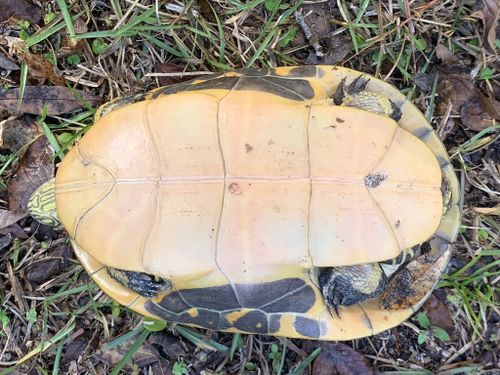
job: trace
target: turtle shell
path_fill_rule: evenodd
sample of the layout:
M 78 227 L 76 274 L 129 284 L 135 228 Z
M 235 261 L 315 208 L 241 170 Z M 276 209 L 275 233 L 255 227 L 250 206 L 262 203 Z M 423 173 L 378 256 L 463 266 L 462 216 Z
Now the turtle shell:
M 378 298 L 340 309 L 339 317 L 329 311 L 317 286 L 316 268 L 377 262 L 397 257 L 405 249 L 429 240 L 432 252 L 445 252 L 436 266 L 441 274 L 447 264 L 450 244 L 456 237 L 459 220 L 459 186 L 445 149 L 420 111 L 392 86 L 370 76 L 367 89 L 385 95 L 402 108 L 401 121 L 353 108 L 332 105 L 329 100 L 344 77 L 348 84 L 362 73 L 334 66 L 306 66 L 258 70 L 246 70 L 210 76 L 117 101 L 101 107 L 94 126 L 65 157 L 56 175 L 56 204 L 59 217 L 69 234 L 79 259 L 98 285 L 116 301 L 144 315 L 217 330 L 328 340 L 344 340 L 371 335 L 396 325 L 408 318 L 422 301 L 409 308 L 390 311 L 382 309 Z M 108 275 L 104 266 L 152 274 L 169 280 L 174 288 L 153 298 L 145 298 L 119 284 Z M 443 216 L 442 177 L 448 182 L 452 202 Z

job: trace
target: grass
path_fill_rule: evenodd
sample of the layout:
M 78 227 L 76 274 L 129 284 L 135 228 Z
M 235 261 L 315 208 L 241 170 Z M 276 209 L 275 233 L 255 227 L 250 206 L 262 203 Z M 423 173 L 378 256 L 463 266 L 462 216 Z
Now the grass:
M 157 73 L 161 64 L 179 68 L 169 78 L 192 72 L 217 72 L 246 67 L 270 67 L 316 61 L 312 42 L 304 39 L 293 14 L 300 9 L 314 36 L 321 40 L 328 61 L 370 73 L 399 87 L 425 114 L 434 125 L 453 119 L 458 125 L 444 140 L 463 185 L 463 229 L 457 242 L 451 269 L 438 286 L 447 293 L 449 308 L 456 320 L 458 335 L 445 344 L 429 338 L 425 344 L 418 344 L 418 334 L 404 326 L 370 339 L 356 340 L 350 344 L 369 359 L 371 363 L 386 374 L 473 373 L 490 367 L 481 357 L 495 346 L 491 338 L 492 316 L 499 313 L 498 291 L 500 254 L 498 236 L 500 225 L 497 215 L 477 210 L 498 205 L 498 171 L 494 166 L 494 149 L 499 137 L 499 124 L 475 133 L 460 124 L 460 116 L 436 114 L 437 77 L 430 92 L 421 91 L 414 81 L 415 75 L 430 73 L 440 63 L 436 56 L 438 43 L 447 47 L 458 59 L 479 67 L 480 79 L 475 84 L 486 95 L 499 82 L 493 54 L 481 47 L 481 24 L 471 17 L 472 10 L 468 2 L 434 1 L 409 3 L 405 0 L 386 2 L 363 0 L 351 2 L 338 0 L 333 8 L 322 2 L 263 0 L 192 1 L 167 2 L 116 0 L 101 2 L 59 0 L 45 5 L 46 12 L 53 15 L 44 25 L 27 27 L 25 43 L 31 54 L 49 53 L 71 87 L 91 91 L 108 99 L 157 86 L 166 75 Z M 40 373 L 57 374 L 66 371 L 68 364 L 64 362 L 68 344 L 84 332 L 100 332 L 102 337 L 91 337 L 80 359 L 74 359 L 82 368 L 93 365 L 108 373 L 130 372 L 133 355 L 144 350 L 155 333 L 142 326 L 140 317 L 113 303 L 90 281 L 76 262 L 39 285 L 31 285 L 24 277 L 27 266 L 34 260 L 49 256 L 55 243 L 64 239 L 61 233 L 52 233 L 45 248 L 30 230 L 30 238 L 13 241 L 0 257 L 0 285 L 7 286 L 19 280 L 22 290 L 0 289 L 0 366 L 9 369 L 17 361 L 19 369 L 36 368 Z M 222 359 L 220 371 L 258 370 L 270 374 L 307 374 L 308 368 L 321 350 L 299 340 L 282 341 L 260 336 L 220 334 L 173 325 L 166 329 L 184 350 L 169 360 L 177 372 L 196 371 L 192 366 L 200 352 Z M 40 115 L 38 124 L 56 152 L 56 162 L 90 127 L 95 109 L 87 108 L 76 114 L 56 116 Z M 5 209 L 7 183 L 22 155 L 21 151 L 0 154 L 0 174 Z M 33 82 L 33 71 L 29 64 L 21 64 L 20 74 L 0 78 L 2 85 L 24 88 Z M 328 41 L 345 38 L 345 56 L 328 46 Z M 426 362 L 437 351 L 453 354 Z M 120 353 L 120 361 L 104 362 L 115 353 Z M 68 61 L 65 48 L 79 58 Z M 95 353 L 94 346 L 104 349 L 101 358 Z M 410 351 L 416 355 L 402 361 L 404 353 Z M 23 221 L 23 230 L 28 228 L 30 221 Z M 85 32 L 78 25 L 86 23 Z M 415 318 L 407 324 L 418 324 Z M 7 262 L 13 270 L 9 275 Z

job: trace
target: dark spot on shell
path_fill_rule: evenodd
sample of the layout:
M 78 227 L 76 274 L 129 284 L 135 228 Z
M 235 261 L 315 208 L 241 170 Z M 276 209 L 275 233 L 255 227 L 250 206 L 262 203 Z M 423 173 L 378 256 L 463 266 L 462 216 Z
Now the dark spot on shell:
M 342 119 L 337 117 L 336 120 L 338 123 L 343 123 L 346 122 Z
M 241 185 L 240 185 L 237 183 L 231 183 L 228 187 L 229 192 L 235 195 L 241 195 L 243 191 Z
M 317 338 L 320 336 L 320 327 L 318 321 L 314 320 L 301 316 L 297 316 L 294 323 L 294 327 L 297 332 L 302 335 L 306 337 Z
M 268 325 L 267 318 L 266 314 L 261 311 L 257 310 L 253 310 L 245 314 L 234 322 L 233 326 L 237 329 L 247 332 L 264 334 L 268 333 Z
M 400 220 L 397 220 L 394 226 L 395 226 L 396 230 L 397 229 L 399 228 L 401 223 Z
M 246 143 L 245 144 L 245 149 L 246 153 L 248 153 L 252 151 L 253 149 L 253 148 L 250 144 Z
M 271 316 L 270 314 L 269 325 L 269 332 L 272 333 L 279 331 L 281 324 L 281 315 L 277 314 L 272 314 Z
M 369 188 L 375 188 L 379 186 L 387 177 L 388 176 L 382 173 L 377 173 L 375 174 L 370 174 L 365 177 L 364 180 L 365 185 Z
M 318 70 L 316 66 L 310 65 L 312 66 L 301 66 L 295 67 L 290 69 L 288 73 L 288 77 L 299 77 L 297 78 L 306 77 L 316 77 L 317 73 Z M 321 76 L 325 73 L 321 72 L 319 73 L 323 73 Z

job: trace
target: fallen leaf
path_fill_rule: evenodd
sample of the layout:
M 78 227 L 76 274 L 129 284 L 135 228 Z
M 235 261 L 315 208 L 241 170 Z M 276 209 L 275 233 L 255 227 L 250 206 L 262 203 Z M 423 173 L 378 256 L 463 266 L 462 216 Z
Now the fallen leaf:
M 38 285 L 49 279 L 69 265 L 69 260 L 73 254 L 70 247 L 66 244 L 62 244 L 46 253 L 46 257 L 37 261 L 30 263 L 25 270 L 25 276 L 28 281 L 34 284 Z
M 439 79 L 437 87 L 438 96 L 436 100 L 436 109 L 439 114 L 442 115 L 446 112 L 449 102 L 452 102 L 452 114 L 460 114 L 461 107 L 473 97 L 476 96 L 476 90 L 473 84 L 468 79 L 463 77 L 463 75 L 442 73 L 440 71 L 439 75 Z
M 442 142 L 443 141 L 451 134 L 453 134 L 456 128 L 456 123 L 455 119 L 450 117 L 446 122 L 444 125 L 438 132 L 439 140 L 440 138 Z
M 489 115 L 497 120 L 500 120 L 500 102 L 495 100 L 495 99 L 485 96 L 480 93 L 479 96 L 481 103 L 482 106 Z
M 33 192 L 42 184 L 50 179 L 54 177 L 54 168 L 53 153 L 46 137 L 39 137 L 36 141 L 31 144 L 21 159 L 15 171 L 9 180 L 7 185 L 9 200 L 9 207 L 11 211 L 25 213 L 27 209 L 27 204 Z
M 113 349 L 106 349 L 105 347 L 101 349 L 96 351 L 95 356 L 96 360 L 101 361 L 110 366 L 116 365 L 123 357 L 132 344 L 132 342 L 128 342 Z
M 192 370 L 195 374 L 200 374 L 202 370 L 212 366 L 216 363 L 220 363 L 225 357 L 225 353 L 211 349 L 201 348 L 195 352 L 194 357 L 191 358 L 190 363 Z
M 11 234 L 16 238 L 22 239 L 26 239 L 29 237 L 28 236 L 18 223 L 16 223 L 4 228 L 0 228 L 0 234 L 3 235 L 7 235 Z
M 19 118 L 11 117 L 3 121 L 0 121 L 0 149 L 7 149 L 13 153 L 18 152 L 23 147 L 28 144 L 39 135 L 42 133 L 35 120 L 27 115 Z
M 26 215 L 27 214 L 23 213 L 17 212 L 17 213 L 6 210 L 4 210 L 0 209 L 0 229 L 6 228 L 15 223 Z
M 433 326 L 439 327 L 443 329 L 448 333 L 450 337 L 454 336 L 455 332 L 454 322 L 453 321 L 449 310 L 446 304 L 436 297 L 436 290 L 429 297 L 422 307 L 430 321 Z M 443 297 L 446 299 L 446 296 Z
M 6 71 L 10 71 L 19 70 L 20 68 L 17 64 L 10 59 L 6 54 L 1 51 L 0 52 L 0 68 Z
M 26 86 L 22 103 L 19 103 L 19 97 L 20 93 L 19 88 L 8 90 L 0 94 L 0 106 L 12 112 L 21 112 L 39 115 L 42 113 L 45 105 L 47 106 L 47 115 L 58 115 L 75 111 L 87 106 L 96 106 L 102 102 L 101 98 L 79 90 L 73 90 L 66 87 L 52 86 Z
M 313 363 L 312 375 L 373 375 L 378 374 L 378 371 L 369 366 L 364 356 L 358 353 L 348 346 L 342 343 L 328 342 L 319 342 L 318 346 L 322 349 L 319 355 Z
M 89 344 L 93 341 L 93 337 L 95 333 L 90 330 L 86 330 L 80 335 L 79 335 L 66 344 L 63 356 L 62 355 L 61 365 L 65 365 L 73 361 L 76 361 L 80 357 L 85 354 L 89 347 Z
M 9 246 L 13 239 L 13 238 L 12 234 L 8 233 L 9 234 L 0 237 L 0 251 Z
M 96 358 L 106 363 L 111 366 L 115 365 L 126 355 L 128 350 L 134 341 L 130 341 L 130 340 L 119 346 L 112 349 L 107 349 L 104 344 L 101 349 L 96 352 Z M 133 362 L 137 365 L 141 367 L 150 365 L 159 361 L 160 354 L 152 345 L 145 342 L 138 350 L 134 352 L 133 358 Z
M 438 43 L 436 47 L 436 56 L 440 59 L 441 59 L 443 63 L 448 64 L 455 64 L 459 63 L 459 60 L 447 47 L 440 43 Z
M 483 45 L 490 49 L 494 53 L 496 49 L 496 37 L 497 29 L 499 24 L 500 10 L 500 2 L 497 0 L 481 0 L 476 3 L 476 5 L 479 5 L 479 9 L 475 10 L 471 15 L 482 20 L 484 25 L 483 34 Z
M 200 14 L 207 20 L 212 23 L 218 22 L 217 21 L 214 15 L 212 8 L 215 4 L 213 5 L 212 6 L 208 0 L 199 0 L 197 1 L 198 5 Z M 220 9 L 219 12 L 221 11 Z
M 42 15 L 42 9 L 38 6 L 28 0 L 1 0 L 0 13 L 0 22 L 3 22 L 12 19 L 14 22 L 20 20 L 27 20 L 33 24 L 37 24 L 41 21 Z
M 133 358 L 134 363 L 140 367 L 150 366 L 154 363 L 159 362 L 160 354 L 157 349 L 146 341 L 138 350 L 134 353 Z
M 61 57 L 67 56 L 73 54 L 83 53 L 85 46 L 88 42 L 84 39 L 79 39 L 71 38 L 66 28 L 62 29 L 63 35 L 61 45 L 61 47 L 58 52 L 58 56 Z M 76 34 L 83 34 L 89 31 L 86 23 L 84 22 L 82 18 L 77 18 L 74 22 L 73 26 Z
M 29 68 L 28 72 L 30 76 L 36 78 L 40 78 L 48 80 L 55 85 L 60 86 L 65 86 L 66 84 L 65 79 L 56 71 L 56 67 L 53 65 L 41 55 L 29 53 L 24 50 L 18 50 L 16 54 L 20 61 L 26 64 Z
M 431 74 L 419 72 L 415 74 L 413 79 L 415 84 L 423 91 L 428 92 L 430 92 L 432 89 L 436 75 L 437 74 Z
M 147 340 L 150 344 L 159 345 L 166 356 L 168 360 L 176 360 L 177 358 L 185 356 L 187 353 L 180 343 L 180 341 L 176 338 L 164 331 L 159 331 L 151 333 Z
M 352 51 L 352 42 L 351 38 L 346 35 L 334 35 L 322 40 L 323 50 L 323 56 L 319 59 L 313 51 L 308 56 L 306 62 L 313 64 L 321 64 L 334 65 L 339 63 L 343 61 L 346 56 Z
M 480 131 L 485 129 L 493 125 L 494 121 L 492 117 L 487 113 L 483 107 L 480 99 L 478 96 L 474 96 L 461 106 L 461 118 L 464 125 L 472 130 L 476 131 Z

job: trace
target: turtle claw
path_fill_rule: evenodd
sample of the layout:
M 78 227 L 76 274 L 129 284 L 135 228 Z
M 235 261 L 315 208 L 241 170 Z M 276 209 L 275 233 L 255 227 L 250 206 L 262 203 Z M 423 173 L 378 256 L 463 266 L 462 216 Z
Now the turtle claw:
M 368 80 L 364 79 L 362 74 L 356 78 L 346 87 L 346 78 L 343 78 L 339 84 L 335 93 L 333 99 L 335 105 L 342 105 L 346 97 L 357 94 L 365 90 Z
M 162 279 L 155 279 L 153 276 L 146 273 L 122 270 L 107 267 L 108 274 L 116 281 L 117 281 L 126 287 L 134 291 L 144 297 L 151 298 L 171 288 L 171 284 L 168 280 Z
M 369 81 L 363 78 L 363 74 L 355 78 L 347 87 L 345 83 L 346 78 L 343 78 L 338 86 L 333 98 L 333 101 L 335 105 L 352 107 L 362 109 L 371 112 L 388 116 L 397 122 L 402 118 L 402 112 L 400 106 L 396 105 L 393 101 L 381 94 L 367 90 L 366 87 Z
M 367 299 L 375 297 L 381 294 L 387 284 L 387 279 L 383 271 L 378 263 L 368 264 L 350 266 L 326 268 L 321 270 L 318 278 L 319 284 L 325 303 L 330 310 L 334 310 L 337 315 L 340 319 L 339 306 L 350 306 L 361 302 Z

